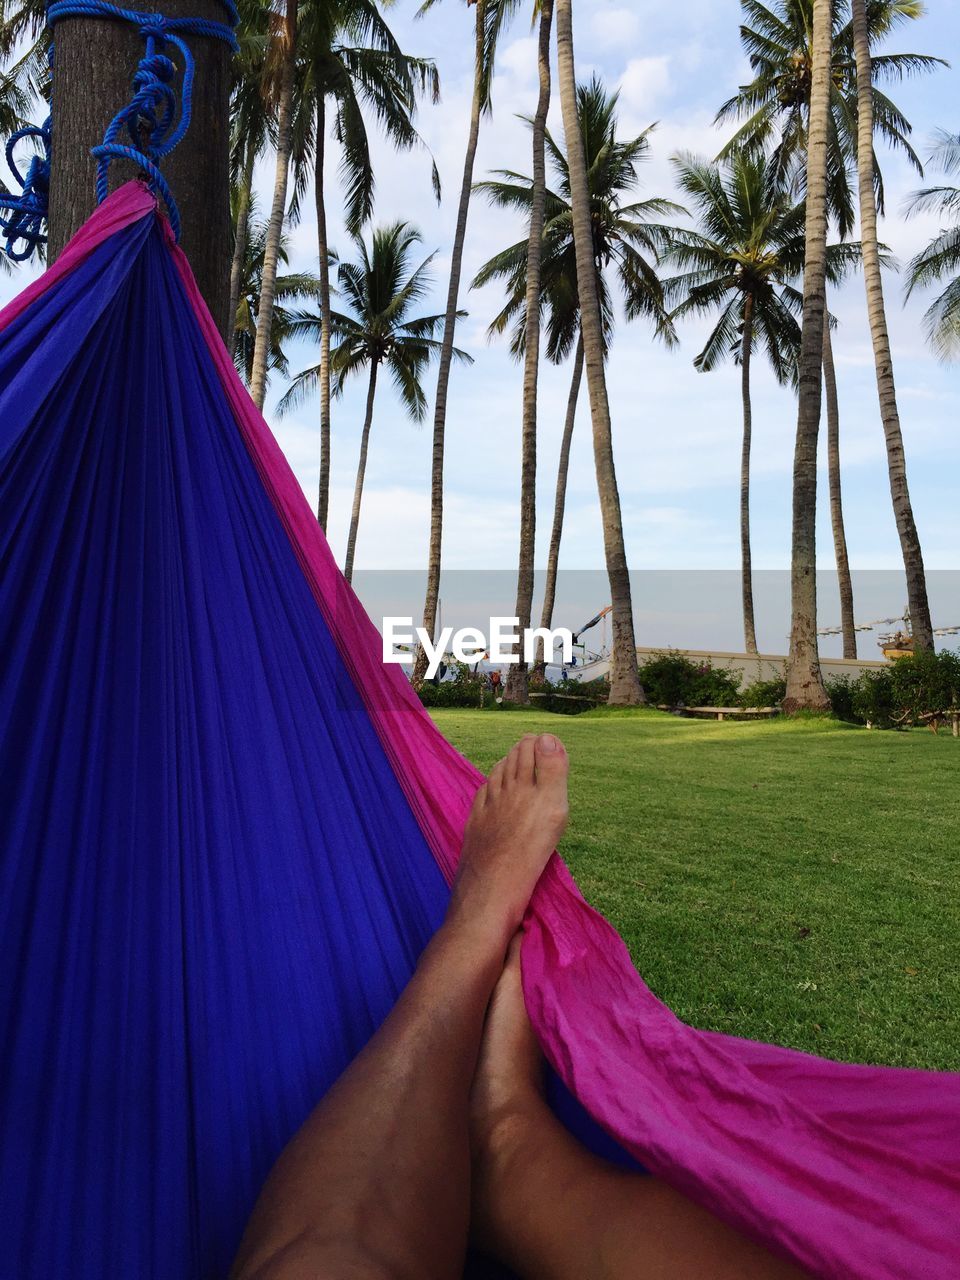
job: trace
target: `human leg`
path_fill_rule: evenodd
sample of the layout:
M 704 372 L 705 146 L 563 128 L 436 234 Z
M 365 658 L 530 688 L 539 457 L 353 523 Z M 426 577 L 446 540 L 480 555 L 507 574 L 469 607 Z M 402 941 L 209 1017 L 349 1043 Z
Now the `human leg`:
M 547 1106 L 542 1090 L 543 1061 L 523 1004 L 519 938 L 512 943 L 507 963 L 490 1004 L 472 1096 L 471 1121 L 474 1162 L 472 1231 L 477 1244 L 522 1276 L 537 1280 L 753 1280 L 794 1280 L 803 1273 L 743 1236 L 659 1180 L 617 1167 L 593 1155 L 566 1131 Z
M 469 1097 L 488 999 L 501 973 L 505 954 L 541 872 L 565 825 L 567 758 L 561 744 L 551 735 L 525 737 L 495 768 L 477 797 L 467 826 L 459 871 L 446 920 L 426 949 L 406 990 L 377 1034 L 320 1103 L 280 1157 L 265 1186 L 247 1228 L 232 1274 L 238 1280 L 449 1280 L 460 1275 L 467 1238 L 470 1198 Z

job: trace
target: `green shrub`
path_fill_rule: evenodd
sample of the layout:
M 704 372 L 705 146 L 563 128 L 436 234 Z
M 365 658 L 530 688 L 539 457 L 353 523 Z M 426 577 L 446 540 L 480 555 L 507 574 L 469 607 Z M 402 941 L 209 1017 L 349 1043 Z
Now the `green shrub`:
M 674 650 L 654 655 L 640 667 L 640 678 L 649 701 L 652 705 L 683 706 L 729 706 L 737 704 L 739 696 L 739 674 L 715 668 L 708 661 L 694 662 Z
M 883 669 L 863 672 L 852 686 L 852 709 L 856 718 L 878 728 L 889 728 L 894 722 L 898 708 L 895 700 L 892 667 Z
M 950 651 L 936 653 L 927 651 L 895 660 L 891 666 L 893 697 L 900 715 L 911 721 L 916 721 L 925 713 L 941 713 L 960 704 L 960 656 Z
M 827 677 L 824 681 L 825 688 L 831 703 L 832 712 L 839 719 L 847 722 L 858 723 L 863 723 L 863 718 L 854 708 L 855 693 L 857 686 L 857 681 L 850 676 L 842 675 L 841 676 Z
M 786 681 L 784 676 L 767 680 L 756 680 L 748 685 L 741 691 L 737 700 L 738 704 L 746 708 L 762 708 L 779 706 L 782 702 L 786 695 Z
M 467 680 L 456 679 L 435 684 L 427 680 L 418 691 L 422 704 L 427 707 L 468 707 L 477 708 L 481 706 L 482 681 L 478 678 Z M 488 688 L 483 692 L 483 706 L 496 705 Z
M 919 722 L 926 715 L 943 713 L 960 704 L 960 655 L 950 651 L 938 653 L 922 652 L 894 660 L 889 667 L 865 672 L 845 690 L 838 690 L 834 711 L 848 719 L 839 708 L 849 699 L 850 718 L 865 721 L 877 728 L 899 727 Z M 830 690 L 832 703 L 835 693 Z

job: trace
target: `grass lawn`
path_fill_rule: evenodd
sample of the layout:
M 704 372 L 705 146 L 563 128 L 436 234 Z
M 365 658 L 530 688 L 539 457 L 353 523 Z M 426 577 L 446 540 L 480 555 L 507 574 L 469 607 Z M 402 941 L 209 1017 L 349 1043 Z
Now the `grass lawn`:
M 960 744 L 947 734 L 876 732 L 820 721 L 740 723 L 690 721 L 651 711 L 597 712 L 569 718 L 537 712 L 434 711 L 441 732 L 482 768 L 487 770 L 521 733 L 551 730 L 563 738 L 572 760 L 572 820 L 560 849 L 586 897 L 618 927 L 647 983 L 683 1019 L 695 1025 L 785 1044 L 834 1058 L 960 1071 Z

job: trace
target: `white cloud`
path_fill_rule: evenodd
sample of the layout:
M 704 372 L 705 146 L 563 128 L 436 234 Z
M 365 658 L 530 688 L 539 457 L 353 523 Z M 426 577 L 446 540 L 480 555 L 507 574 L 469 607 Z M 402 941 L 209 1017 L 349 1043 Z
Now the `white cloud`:
M 630 59 L 619 81 L 621 100 L 626 107 L 637 113 L 648 113 L 656 109 L 658 102 L 669 94 L 671 88 L 670 61 L 669 56 L 654 56 Z
M 621 7 L 605 8 L 594 14 L 585 32 L 587 46 L 602 50 L 615 50 L 620 51 L 631 48 L 640 36 L 640 20 L 635 11 Z

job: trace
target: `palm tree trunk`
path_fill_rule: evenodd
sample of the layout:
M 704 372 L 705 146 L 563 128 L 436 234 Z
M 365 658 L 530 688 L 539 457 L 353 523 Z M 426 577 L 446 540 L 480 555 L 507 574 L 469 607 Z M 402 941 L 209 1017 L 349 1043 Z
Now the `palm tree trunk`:
M 230 280 L 229 315 L 232 338 L 236 322 L 244 257 L 247 249 L 249 216 L 251 204 L 253 173 L 255 161 L 255 146 L 251 141 L 247 146 L 244 161 L 244 168 L 241 180 L 242 184 L 239 197 Z M 230 347 L 232 354 L 232 341 Z
M 287 0 L 283 39 L 283 58 L 280 75 L 277 122 L 277 146 L 275 180 L 272 208 L 266 236 L 251 382 L 251 395 L 258 407 L 262 409 L 265 397 L 267 372 L 280 245 L 285 215 L 291 145 L 291 134 L 295 65 L 298 0 Z
M 572 0 L 556 0 L 559 90 L 568 155 L 572 213 L 584 353 L 593 428 L 595 462 L 612 607 L 612 642 L 609 701 L 611 705 L 637 705 L 645 700 L 638 673 L 631 593 L 613 451 L 611 418 L 605 377 L 603 336 L 597 286 L 590 202 L 583 142 L 577 108 L 572 19 Z
M 320 403 L 320 467 L 318 501 L 318 520 L 322 529 L 327 530 L 331 459 L 330 356 L 331 334 L 330 305 L 330 267 L 324 192 L 325 128 L 325 101 L 321 95 L 317 103 L 315 173 L 315 195 L 317 219 L 320 289 L 320 366 L 319 381 Z
M 816 529 L 817 449 L 821 408 L 822 358 L 824 322 L 827 213 L 827 143 L 832 45 L 832 0 L 813 0 L 812 68 L 808 131 L 802 336 L 799 363 L 799 402 L 793 478 L 793 522 L 791 576 L 791 631 L 784 710 L 790 713 L 802 709 L 825 710 L 830 705 L 822 680 L 817 642 Z
M 526 270 L 525 318 L 519 560 L 515 613 L 518 618 L 521 638 L 520 661 L 510 667 L 504 691 L 504 700 L 529 704 L 527 667 L 523 657 L 522 638 L 524 631 L 530 627 L 533 598 L 536 522 L 537 406 L 540 336 L 541 263 L 546 194 L 545 133 L 551 93 L 550 46 L 553 15 L 553 0 L 541 0 L 538 51 L 539 96 L 532 129 L 532 175 L 531 208 Z
M 441 568 L 443 513 L 443 482 L 447 396 L 452 363 L 463 255 L 484 94 L 484 40 L 487 0 L 477 0 L 475 7 L 475 61 L 473 97 L 455 234 L 451 255 L 451 264 L 438 373 L 433 432 L 431 486 L 431 522 L 429 542 L 427 580 L 422 627 L 431 637 L 435 635 Z M 426 654 L 421 646 L 417 652 L 412 680 L 417 685 L 422 684 L 427 668 Z
M 584 362 L 582 338 L 578 338 L 559 457 L 553 521 L 549 546 L 540 624 L 542 628 L 551 628 L 555 602 L 559 556 L 563 528 L 570 453 Z M 533 673 L 541 676 L 545 673 L 546 659 L 544 642 L 541 638 L 537 644 L 537 655 Z
M 368 388 L 365 416 L 361 439 L 361 443 L 345 560 L 344 575 L 347 582 L 352 582 L 352 577 L 364 481 L 368 452 L 369 438 L 372 424 L 377 378 L 378 364 L 376 360 L 372 360 Z
M 133 77 L 145 47 L 133 23 L 80 15 L 56 24 L 56 90 L 52 97 L 52 164 L 50 185 L 48 263 L 54 263 L 66 243 L 95 208 L 96 162 L 89 152 L 103 141 L 104 132 L 120 106 L 131 101 Z M 221 333 L 232 339 L 233 316 L 228 315 L 231 230 L 229 198 L 229 134 L 230 50 L 221 39 L 188 35 L 196 65 L 192 104 L 192 124 L 178 147 L 162 161 L 162 170 L 178 204 L 182 222 L 181 245 L 192 267 L 200 291 Z M 167 18 L 198 17 L 223 23 L 224 15 L 221 0 L 165 0 L 160 7 Z M 143 176 L 142 170 L 123 160 L 109 166 L 110 190 L 132 178 Z
M 837 569 L 840 602 L 843 658 L 857 659 L 857 651 L 852 582 L 843 520 L 839 436 L 839 411 L 836 379 L 829 320 L 829 316 L 825 315 L 823 339 L 823 367 L 826 401 L 828 476 L 831 520 Z
M 934 643 L 921 547 L 908 490 L 904 449 L 897 402 L 892 357 L 886 321 L 880 268 L 874 176 L 872 71 L 865 0 L 852 0 L 851 12 L 856 62 L 857 86 L 857 156 L 862 253 L 868 315 L 872 340 L 881 417 L 885 437 L 891 497 L 902 551 L 914 645 L 918 649 L 933 649 Z
M 742 598 L 743 616 L 746 653 L 757 654 L 754 610 L 750 529 L 750 466 L 752 435 L 752 412 L 750 388 L 750 362 L 752 347 L 754 298 L 752 293 L 746 293 L 744 298 L 743 329 L 741 347 L 741 384 L 743 415 L 743 426 L 740 489 L 740 515 Z

